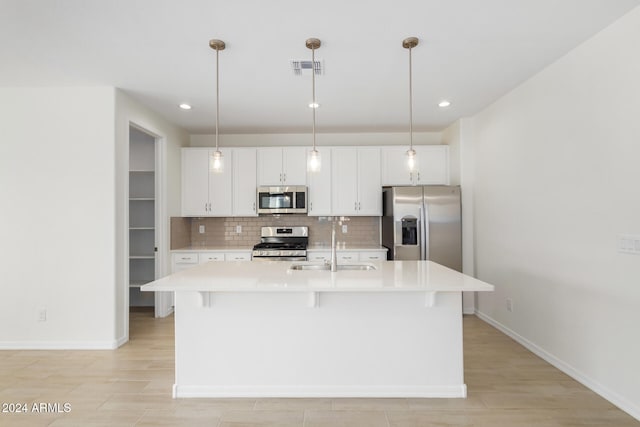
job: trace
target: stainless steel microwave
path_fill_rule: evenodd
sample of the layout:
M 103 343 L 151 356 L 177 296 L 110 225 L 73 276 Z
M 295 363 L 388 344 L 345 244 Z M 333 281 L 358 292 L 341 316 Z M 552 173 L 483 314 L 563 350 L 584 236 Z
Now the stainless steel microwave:
M 307 213 L 307 188 L 304 186 L 274 186 L 270 187 L 258 187 L 257 192 L 258 214 L 288 214 Z

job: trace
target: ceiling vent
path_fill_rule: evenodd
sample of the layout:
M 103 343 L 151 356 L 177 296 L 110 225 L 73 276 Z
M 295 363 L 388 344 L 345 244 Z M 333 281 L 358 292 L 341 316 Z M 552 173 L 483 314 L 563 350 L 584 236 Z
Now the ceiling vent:
M 294 75 L 310 75 L 312 67 L 312 60 L 291 60 L 290 62 Z M 313 68 L 316 76 L 323 75 L 324 71 L 323 61 L 315 59 Z

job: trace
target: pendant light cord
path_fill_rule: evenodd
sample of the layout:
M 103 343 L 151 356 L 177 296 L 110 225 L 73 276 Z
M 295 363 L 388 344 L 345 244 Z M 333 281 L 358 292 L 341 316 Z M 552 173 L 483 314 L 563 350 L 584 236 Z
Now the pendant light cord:
M 316 111 L 317 107 L 315 95 L 315 48 L 312 47 L 312 103 L 313 125 L 312 124 L 313 146 L 313 151 L 316 152 L 316 137 L 315 133 L 316 121 Z
M 412 49 L 413 48 L 409 47 L 409 102 L 410 124 L 409 128 L 410 134 L 410 149 L 413 150 L 413 141 L 412 120 L 413 114 L 412 103 L 413 105 L 412 98 Z
M 219 65 L 218 67 L 219 59 L 219 49 L 216 49 L 216 152 L 220 150 L 218 148 L 219 118 Z

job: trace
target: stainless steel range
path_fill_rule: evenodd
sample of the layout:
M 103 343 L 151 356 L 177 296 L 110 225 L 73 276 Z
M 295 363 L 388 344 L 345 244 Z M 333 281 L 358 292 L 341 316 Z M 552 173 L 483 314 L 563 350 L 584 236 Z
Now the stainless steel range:
M 261 227 L 261 242 L 257 244 L 253 247 L 252 256 L 252 260 L 287 261 L 303 261 L 307 259 L 308 231 L 308 227 L 304 226 L 298 226 L 294 227 Z

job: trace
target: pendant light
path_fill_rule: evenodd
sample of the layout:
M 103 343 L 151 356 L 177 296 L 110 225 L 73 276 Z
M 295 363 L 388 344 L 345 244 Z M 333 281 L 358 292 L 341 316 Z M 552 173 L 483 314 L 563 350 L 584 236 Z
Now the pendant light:
M 409 53 L 409 124 L 410 144 L 410 148 L 406 151 L 407 159 L 407 163 L 408 167 L 411 172 L 415 170 L 416 156 L 416 152 L 413 148 L 413 139 L 412 118 L 413 114 L 412 103 L 412 48 L 416 47 L 419 42 L 418 38 L 414 37 L 410 37 L 403 40 L 402 45 L 404 48 L 408 49 Z
M 318 106 L 315 96 L 315 74 L 316 70 L 315 61 L 315 50 L 321 46 L 321 41 L 316 38 L 308 38 L 305 43 L 307 48 L 311 49 L 312 53 L 311 71 L 312 73 L 312 102 L 310 105 L 312 112 L 313 119 L 312 123 L 312 127 L 313 149 L 309 152 L 307 168 L 309 172 L 318 172 L 321 168 L 321 157 L 319 152 L 316 148 L 316 136 L 315 132 L 316 122 L 316 110 Z
M 223 157 L 222 153 L 219 149 L 218 143 L 219 133 L 219 69 L 218 65 L 219 59 L 219 51 L 224 50 L 226 46 L 224 41 L 216 39 L 209 40 L 209 46 L 216 51 L 216 116 L 215 137 L 216 149 L 212 154 L 210 160 L 210 170 L 218 173 L 222 172 L 224 168 Z

